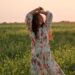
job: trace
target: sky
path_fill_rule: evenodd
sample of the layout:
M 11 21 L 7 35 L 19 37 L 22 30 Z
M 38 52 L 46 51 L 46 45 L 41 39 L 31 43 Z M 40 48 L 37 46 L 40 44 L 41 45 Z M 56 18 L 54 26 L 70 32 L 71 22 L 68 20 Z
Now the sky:
M 25 21 L 25 17 L 28 12 L 40 6 L 44 8 L 45 11 L 48 10 L 51 12 L 52 12 L 53 16 L 53 20 L 54 22 L 63 21 L 75 21 L 75 0 L 0 0 L 0 22 L 24 22 Z

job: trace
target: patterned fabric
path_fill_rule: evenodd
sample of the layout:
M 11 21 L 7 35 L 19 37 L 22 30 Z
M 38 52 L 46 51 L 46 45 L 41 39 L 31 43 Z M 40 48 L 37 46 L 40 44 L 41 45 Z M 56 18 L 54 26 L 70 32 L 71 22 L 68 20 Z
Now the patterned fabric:
M 51 26 L 52 18 L 52 13 L 48 11 L 47 10 L 47 14 L 45 24 L 42 29 L 42 27 L 39 28 L 38 34 L 39 36 L 37 40 L 35 39 L 35 35 L 32 31 L 32 23 L 33 15 L 29 12 L 26 16 L 26 25 L 28 26 L 29 34 L 30 32 L 31 42 L 31 53 L 32 55 L 31 62 L 30 66 L 31 65 L 30 71 L 31 75 L 65 75 L 63 71 L 62 71 L 60 67 L 52 57 L 51 53 L 50 49 L 51 50 L 49 43 L 48 32 Z

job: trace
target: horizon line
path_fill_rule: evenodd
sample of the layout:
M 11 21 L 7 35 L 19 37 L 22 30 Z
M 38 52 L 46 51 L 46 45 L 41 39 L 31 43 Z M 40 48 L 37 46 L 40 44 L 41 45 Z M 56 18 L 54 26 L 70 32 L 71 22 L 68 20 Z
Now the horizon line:
M 75 21 L 69 21 L 63 20 L 61 21 L 54 21 L 51 23 L 61 23 L 59 22 L 66 23 L 75 23 Z M 15 21 L 13 22 L 9 22 L 3 21 L 5 22 L 0 22 L 0 24 L 7 23 L 5 24 L 12 23 L 24 23 L 26 22 L 22 22 L 18 21 L 19 22 Z

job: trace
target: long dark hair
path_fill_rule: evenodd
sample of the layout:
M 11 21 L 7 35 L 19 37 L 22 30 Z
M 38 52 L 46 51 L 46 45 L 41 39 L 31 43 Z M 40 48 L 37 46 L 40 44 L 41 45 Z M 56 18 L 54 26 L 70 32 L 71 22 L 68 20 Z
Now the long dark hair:
M 39 27 L 43 27 L 44 23 L 43 17 L 39 14 L 41 13 L 35 13 L 37 14 L 33 14 L 32 26 L 32 30 L 34 33 L 37 40 L 38 37 L 38 31 Z M 39 26 L 40 18 L 42 20 L 42 24 L 40 25 Z

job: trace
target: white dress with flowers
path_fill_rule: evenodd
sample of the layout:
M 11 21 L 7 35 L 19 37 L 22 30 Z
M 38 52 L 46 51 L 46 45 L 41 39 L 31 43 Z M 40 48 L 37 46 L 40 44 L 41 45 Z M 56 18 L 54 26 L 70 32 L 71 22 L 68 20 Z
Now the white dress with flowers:
M 47 10 L 47 14 L 45 24 L 42 29 L 42 27 L 39 28 L 38 34 L 39 36 L 37 40 L 35 39 L 35 35 L 32 31 L 32 23 L 33 15 L 30 13 L 29 12 L 26 16 L 26 25 L 28 26 L 29 34 L 30 32 L 31 44 L 31 52 L 32 56 L 31 61 L 31 66 L 30 71 L 31 75 L 65 75 L 61 68 L 60 67 L 56 62 L 54 59 L 53 57 L 52 59 L 51 52 L 49 43 L 48 32 L 49 28 L 50 30 L 52 19 L 52 13 L 48 11 Z

